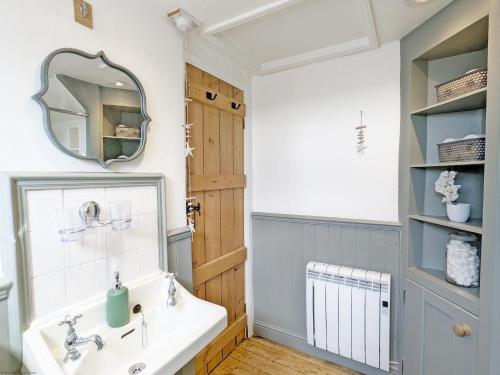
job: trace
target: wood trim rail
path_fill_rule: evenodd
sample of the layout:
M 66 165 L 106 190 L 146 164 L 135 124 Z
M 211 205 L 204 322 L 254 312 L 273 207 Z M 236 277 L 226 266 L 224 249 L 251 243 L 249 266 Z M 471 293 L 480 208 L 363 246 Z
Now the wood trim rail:
M 200 369 L 205 365 L 215 356 L 227 345 L 234 339 L 236 335 L 245 329 L 247 324 L 247 316 L 248 315 L 244 314 L 237 319 L 230 325 L 199 353 L 196 357 L 195 361 L 195 365 L 196 369 Z
M 247 249 L 244 247 L 236 250 L 211 261 L 202 265 L 198 267 L 193 270 L 193 284 L 196 286 L 207 281 L 220 274 L 240 264 L 245 262 L 247 258 Z
M 195 100 L 203 104 L 209 105 L 216 108 L 241 117 L 245 117 L 246 106 L 245 104 L 237 100 L 209 87 L 193 82 L 188 82 L 188 91 L 187 95 L 189 99 Z
M 225 189 L 242 188 L 246 187 L 246 175 L 218 175 L 214 176 L 208 175 L 190 175 L 191 189 L 193 191 L 199 191 L 218 190 Z

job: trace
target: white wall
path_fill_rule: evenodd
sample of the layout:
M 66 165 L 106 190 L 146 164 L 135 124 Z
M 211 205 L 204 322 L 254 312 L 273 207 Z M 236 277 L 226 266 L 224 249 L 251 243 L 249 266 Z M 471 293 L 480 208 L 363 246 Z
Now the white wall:
M 30 97 L 40 88 L 40 69 L 43 59 L 53 50 L 63 47 L 73 47 L 92 53 L 103 50 L 112 61 L 126 67 L 136 74 L 144 86 L 147 97 L 147 110 L 152 118 L 145 153 L 139 160 L 110 167 L 114 171 L 141 172 L 160 172 L 167 176 L 167 224 L 170 229 L 184 226 L 185 188 L 182 122 L 184 118 L 184 65 L 182 36 L 166 18 L 166 13 L 175 1 L 151 0 L 146 2 L 134 0 L 93 0 L 94 29 L 90 30 L 73 21 L 73 2 L 66 0 L 16 0 L 5 3 L 0 19 L 0 44 L 3 50 L 0 66 L 2 73 L 2 89 L 0 93 L 2 116 L 0 127 L 3 141 L 0 150 L 0 170 L 59 171 L 104 171 L 96 162 L 83 161 L 68 156 L 55 148 L 46 136 L 43 127 L 41 109 Z
M 319 63 L 267 76 L 255 77 L 252 85 L 253 105 L 252 119 L 253 157 L 253 211 L 375 220 L 398 221 L 398 157 L 400 110 L 400 60 L 399 41 L 387 44 L 376 50 Z M 359 125 L 361 108 L 363 109 L 367 132 L 367 151 L 365 155 L 358 155 L 355 150 L 356 138 L 355 126 Z
M 139 78 L 146 91 L 148 112 L 152 118 L 146 148 L 142 157 L 132 162 L 110 166 L 110 171 L 163 173 L 167 178 L 167 225 L 169 229 L 185 226 L 185 181 L 184 134 L 180 125 L 184 122 L 184 60 L 183 37 L 167 19 L 166 13 L 178 6 L 177 0 L 93 0 L 94 30 L 89 30 L 73 21 L 73 2 L 69 0 L 18 0 L 6 2 L 0 15 L 0 43 L 3 53 L 0 62 L 3 88 L 0 92 L 0 101 L 3 114 L 0 129 L 4 141 L 0 150 L 0 171 L 68 171 L 75 172 L 104 170 L 96 163 L 80 160 L 68 156 L 55 148 L 46 136 L 43 126 L 41 109 L 30 97 L 40 88 L 40 69 L 43 59 L 53 50 L 64 47 L 76 48 L 92 53 L 103 50 L 112 61 L 129 69 Z M 246 123 L 245 146 L 245 172 L 249 181 L 245 199 L 245 237 L 248 247 L 250 242 L 249 215 L 251 208 L 251 136 L 249 128 L 251 113 L 250 80 L 245 70 L 205 40 L 194 35 L 188 38 L 187 58 L 191 63 L 246 91 L 248 112 Z M 251 310 L 251 283 L 248 278 L 252 274 L 247 267 L 247 305 Z

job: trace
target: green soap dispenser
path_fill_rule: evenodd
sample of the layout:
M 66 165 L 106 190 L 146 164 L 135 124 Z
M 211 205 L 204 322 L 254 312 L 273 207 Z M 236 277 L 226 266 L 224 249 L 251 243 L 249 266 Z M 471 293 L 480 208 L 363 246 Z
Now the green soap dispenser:
M 130 317 L 128 288 L 123 286 L 119 276 L 119 272 L 117 270 L 114 275 L 115 277 L 114 286 L 107 292 L 106 315 L 107 323 L 109 326 L 114 328 L 123 326 L 129 323 Z

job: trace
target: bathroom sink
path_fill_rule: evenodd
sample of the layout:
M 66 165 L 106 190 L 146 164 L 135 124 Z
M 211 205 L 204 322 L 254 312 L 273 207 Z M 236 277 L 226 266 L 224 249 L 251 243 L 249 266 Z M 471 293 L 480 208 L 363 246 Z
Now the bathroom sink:
M 174 374 L 186 364 L 227 326 L 227 311 L 222 307 L 196 298 L 176 281 L 176 295 L 177 303 L 175 307 L 166 307 L 168 283 L 164 276 L 158 273 L 128 285 L 130 296 L 130 307 L 140 303 L 147 326 L 147 346 L 143 349 L 142 338 L 142 314 L 132 314 L 129 324 L 119 328 L 108 328 L 105 319 L 105 297 L 101 296 L 60 311 L 44 318 L 33 322 L 28 330 L 23 333 L 23 363 L 27 371 L 48 375 L 123 374 Z M 75 330 L 79 336 L 100 335 L 106 344 L 100 352 L 92 342 L 78 348 L 81 353 L 80 359 L 63 363 L 66 352 L 64 345 L 67 327 L 57 325 L 66 314 L 75 315 L 80 313 L 84 316 L 76 323 Z

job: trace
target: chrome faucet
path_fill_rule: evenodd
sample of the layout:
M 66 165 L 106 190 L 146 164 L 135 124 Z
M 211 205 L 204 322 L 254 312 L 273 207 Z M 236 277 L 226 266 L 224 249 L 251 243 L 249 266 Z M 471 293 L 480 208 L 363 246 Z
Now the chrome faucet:
M 77 322 L 77 319 L 81 318 L 84 315 L 80 314 L 73 317 L 69 315 L 65 316 L 64 320 L 59 322 L 59 326 L 66 324 L 68 325 L 68 329 L 66 338 L 64 344 L 67 352 L 63 360 L 64 364 L 69 360 L 74 361 L 78 360 L 81 356 L 80 351 L 76 348 L 79 346 L 84 345 L 90 342 L 94 342 L 97 346 L 97 350 L 101 350 L 105 344 L 101 336 L 97 335 L 93 335 L 86 337 L 78 337 L 74 328 Z
M 176 306 L 176 299 L 175 297 L 176 289 L 174 281 L 177 274 L 175 273 L 166 273 L 166 278 L 170 280 L 170 285 L 169 283 L 167 302 L 167 307 L 172 307 Z

